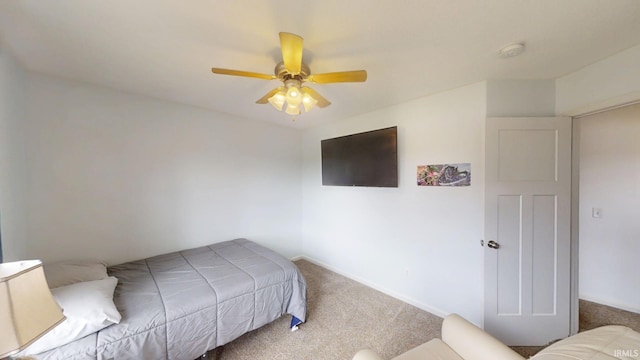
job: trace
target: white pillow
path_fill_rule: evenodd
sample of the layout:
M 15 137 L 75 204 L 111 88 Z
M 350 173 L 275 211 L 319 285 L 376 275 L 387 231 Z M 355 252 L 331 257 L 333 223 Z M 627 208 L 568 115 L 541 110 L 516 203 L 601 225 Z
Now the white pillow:
M 73 284 L 78 282 L 100 280 L 108 277 L 107 270 L 105 264 L 95 260 L 71 260 L 69 261 L 64 261 L 44 265 L 44 271 L 49 288 L 55 288 Z
M 114 277 L 109 277 L 101 280 L 81 282 L 51 290 L 54 297 L 63 310 L 66 320 L 25 349 L 21 354 L 22 356 L 37 354 L 61 346 L 98 331 L 112 324 L 120 323 L 121 317 L 113 302 L 113 295 L 118 279 Z

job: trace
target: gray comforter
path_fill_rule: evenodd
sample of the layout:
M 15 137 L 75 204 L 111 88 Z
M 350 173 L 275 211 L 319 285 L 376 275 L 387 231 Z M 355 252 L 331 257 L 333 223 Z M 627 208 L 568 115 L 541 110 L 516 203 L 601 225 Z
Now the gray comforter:
M 306 282 L 296 266 L 286 258 L 266 248 L 245 239 L 237 239 L 202 247 L 163 255 L 110 267 L 109 274 L 118 278 L 119 282 L 114 295 L 114 301 L 122 316 L 121 322 L 72 343 L 39 355 L 37 359 L 151 359 L 192 360 L 209 350 L 227 343 L 247 332 L 258 328 L 288 313 L 304 321 L 306 313 Z

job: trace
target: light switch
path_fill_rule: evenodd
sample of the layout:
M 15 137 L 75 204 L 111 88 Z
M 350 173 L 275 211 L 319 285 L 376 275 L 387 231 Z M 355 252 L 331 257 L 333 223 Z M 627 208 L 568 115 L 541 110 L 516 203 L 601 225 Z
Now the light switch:
M 597 219 L 602 218 L 602 209 L 600 208 L 592 208 L 592 218 L 593 218 Z

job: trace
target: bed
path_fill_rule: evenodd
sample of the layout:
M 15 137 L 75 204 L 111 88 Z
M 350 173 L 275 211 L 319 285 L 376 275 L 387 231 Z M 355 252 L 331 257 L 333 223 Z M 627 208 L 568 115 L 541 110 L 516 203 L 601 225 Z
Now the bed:
M 44 360 L 117 359 L 192 360 L 217 347 L 225 344 L 286 314 L 293 315 L 292 325 L 306 320 L 306 283 L 304 277 L 292 262 L 271 250 L 245 239 L 238 239 L 202 247 L 171 253 L 109 267 L 108 274 L 118 280 L 112 300 L 121 315 L 120 321 L 99 331 L 62 346 L 36 355 L 35 358 Z

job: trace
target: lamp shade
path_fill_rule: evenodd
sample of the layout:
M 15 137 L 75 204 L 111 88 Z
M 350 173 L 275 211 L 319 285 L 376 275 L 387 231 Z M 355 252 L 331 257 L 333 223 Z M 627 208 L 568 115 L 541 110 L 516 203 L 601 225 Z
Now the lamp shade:
M 0 359 L 22 350 L 66 319 L 61 309 L 54 299 L 48 287 L 44 274 L 42 264 L 39 260 L 29 260 L 0 264 L 0 335 Z

